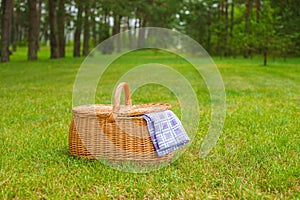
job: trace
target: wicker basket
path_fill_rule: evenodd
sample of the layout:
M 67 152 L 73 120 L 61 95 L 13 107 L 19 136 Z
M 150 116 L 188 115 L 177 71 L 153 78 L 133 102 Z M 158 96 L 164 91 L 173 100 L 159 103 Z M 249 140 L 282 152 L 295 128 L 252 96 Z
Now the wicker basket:
M 114 105 L 102 105 L 104 104 L 77 106 L 73 108 L 73 118 L 70 125 L 69 136 L 69 150 L 72 155 L 82 157 L 93 159 L 102 159 L 115 162 L 126 161 L 133 161 L 136 163 L 148 164 L 153 163 L 169 162 L 173 156 L 173 152 L 162 157 L 158 157 L 148 132 L 147 123 L 141 115 L 147 113 L 163 111 L 171 108 L 170 104 L 144 104 L 132 106 L 130 96 L 130 90 L 128 84 L 123 82 L 119 84 L 116 90 L 114 100 Z M 125 105 L 120 107 L 120 101 L 121 95 L 123 88 L 125 92 Z

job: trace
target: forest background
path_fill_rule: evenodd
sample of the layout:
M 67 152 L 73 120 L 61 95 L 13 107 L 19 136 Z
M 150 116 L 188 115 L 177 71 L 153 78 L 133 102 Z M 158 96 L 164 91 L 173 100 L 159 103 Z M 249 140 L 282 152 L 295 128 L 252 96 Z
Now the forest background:
M 66 56 L 66 47 L 71 47 L 74 57 L 86 56 L 93 48 L 106 39 L 122 31 L 128 31 L 127 41 L 134 47 L 143 46 L 147 35 L 141 27 L 163 27 L 179 31 L 188 35 L 201 44 L 211 56 L 228 57 L 238 57 L 251 58 L 255 56 L 261 56 L 266 66 L 268 57 L 285 59 L 300 56 L 300 17 L 299 0 L 199 0 L 133 0 L 129 1 L 117 0 L 79 0 L 1 0 L 1 26 L 1 62 L 8 62 L 11 54 L 18 50 L 18 47 L 27 47 L 28 51 L 27 56 L 28 60 L 37 60 L 39 49 L 43 46 L 50 46 L 49 56 L 51 59 L 62 58 Z M 107 48 L 103 54 L 109 54 L 120 49 L 122 45 L 122 39 L 116 39 L 115 43 L 111 44 L 111 48 Z

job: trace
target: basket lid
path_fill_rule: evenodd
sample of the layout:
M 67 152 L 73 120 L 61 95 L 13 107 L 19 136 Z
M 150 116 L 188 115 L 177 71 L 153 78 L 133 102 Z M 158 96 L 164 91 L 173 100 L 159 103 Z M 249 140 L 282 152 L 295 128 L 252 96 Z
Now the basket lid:
M 128 84 L 124 82 L 121 82 L 117 87 L 115 93 L 114 99 L 114 103 L 113 105 L 101 104 L 85 105 L 74 107 L 72 111 L 73 111 L 74 114 L 91 115 L 96 115 L 99 117 L 105 117 L 110 116 L 110 117 L 112 121 L 114 117 L 122 117 L 141 116 L 139 115 L 150 113 L 163 111 L 171 108 L 171 105 L 166 103 L 154 103 L 148 104 L 132 105 L 131 99 L 130 96 L 130 89 Z M 124 89 L 125 95 L 125 105 L 120 105 L 120 101 L 121 95 L 123 89 Z
M 113 106 L 112 105 L 98 104 L 93 104 L 91 105 L 82 105 L 74 107 L 73 108 L 72 110 L 73 114 L 88 115 L 95 115 L 95 114 L 103 116 L 109 116 L 112 111 Z
M 149 113 L 158 112 L 170 109 L 172 105 L 165 103 L 151 103 L 149 104 L 144 104 L 129 106 L 121 105 L 118 114 L 118 116 L 123 117 L 138 116 Z M 73 109 L 72 110 L 74 114 L 91 115 L 96 115 L 100 117 L 105 117 L 110 115 L 113 111 L 113 105 L 103 104 L 94 104 L 90 105 L 84 105 L 73 107 Z
M 130 106 L 121 106 L 119 111 L 118 116 L 138 116 L 149 113 L 165 111 L 171 108 L 171 105 L 166 103 L 153 103 L 149 104 L 142 104 Z

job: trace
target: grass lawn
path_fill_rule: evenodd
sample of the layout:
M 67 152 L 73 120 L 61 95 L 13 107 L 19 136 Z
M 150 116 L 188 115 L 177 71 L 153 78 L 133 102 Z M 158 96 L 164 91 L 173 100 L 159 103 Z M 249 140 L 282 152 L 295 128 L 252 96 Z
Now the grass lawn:
M 179 199 L 295 199 L 300 198 L 300 125 L 299 121 L 300 101 L 300 59 L 290 59 L 285 62 L 277 60 L 270 60 L 268 68 L 261 65 L 261 59 L 246 60 L 242 59 L 214 59 L 223 77 L 227 98 L 227 114 L 223 132 L 216 147 L 204 158 L 199 158 L 199 147 L 206 133 L 210 119 L 210 101 L 208 92 L 203 84 L 197 88 L 196 82 L 193 86 L 199 98 L 201 119 L 200 126 L 192 145 L 183 155 L 169 166 L 150 173 L 140 174 L 125 173 L 113 169 L 97 161 L 74 158 L 68 152 L 68 129 L 71 118 L 72 100 L 72 92 L 75 76 L 83 58 L 68 58 L 56 60 L 49 60 L 47 52 L 42 50 L 39 62 L 26 62 L 25 51 L 15 53 L 10 63 L 0 64 L 0 159 L 0 199 L 105 199 L 109 198 L 124 199 Z M 156 102 L 164 101 L 174 103 L 174 95 L 163 95 L 165 90 L 161 88 L 162 94 L 151 89 L 147 97 L 143 95 L 147 88 L 143 88 L 131 97 L 138 103 L 151 101 Z M 138 57 L 129 55 L 124 59 L 119 60 L 113 65 L 120 66 L 125 70 L 143 60 L 152 60 L 141 52 Z M 97 101 L 110 101 L 112 85 L 105 90 L 97 91 Z M 116 79 L 116 67 L 106 73 L 107 86 Z M 171 56 L 163 53 L 158 61 L 165 64 L 172 64 Z M 172 63 L 188 75 L 190 73 L 183 63 Z

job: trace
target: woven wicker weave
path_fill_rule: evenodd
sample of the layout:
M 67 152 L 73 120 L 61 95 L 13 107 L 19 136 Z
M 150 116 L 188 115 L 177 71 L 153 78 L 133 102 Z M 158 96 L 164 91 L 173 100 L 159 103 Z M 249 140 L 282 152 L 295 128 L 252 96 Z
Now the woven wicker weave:
M 146 122 L 141 115 L 148 113 L 166 110 L 172 107 L 168 104 L 144 104 L 133 106 L 131 105 L 130 92 L 129 87 L 127 83 L 120 83 L 116 90 L 114 100 L 114 105 L 102 105 L 104 104 L 77 106 L 73 108 L 73 118 L 70 125 L 69 136 L 69 151 L 75 156 L 93 159 L 102 159 L 112 161 L 132 161 L 145 164 L 152 163 L 169 162 L 173 156 L 173 152 L 162 157 L 158 157 L 150 137 L 149 134 Z M 120 107 L 120 99 L 123 88 L 125 92 L 125 105 Z

